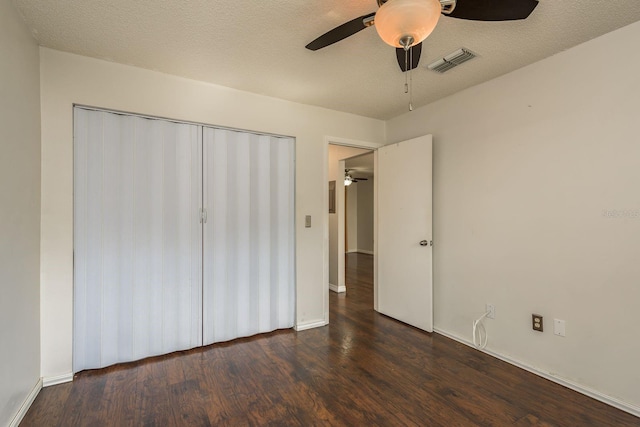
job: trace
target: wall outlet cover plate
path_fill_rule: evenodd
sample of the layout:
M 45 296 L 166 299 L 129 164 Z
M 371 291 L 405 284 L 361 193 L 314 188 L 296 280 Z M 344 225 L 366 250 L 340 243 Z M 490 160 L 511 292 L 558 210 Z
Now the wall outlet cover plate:
M 543 316 L 536 314 L 532 314 L 532 328 L 534 331 L 543 332 Z

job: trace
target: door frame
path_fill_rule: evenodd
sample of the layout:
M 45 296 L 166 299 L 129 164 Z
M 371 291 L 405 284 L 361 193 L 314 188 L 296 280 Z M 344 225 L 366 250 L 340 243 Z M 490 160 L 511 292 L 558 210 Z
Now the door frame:
M 329 189 L 328 178 L 328 158 L 329 144 L 373 150 L 374 154 L 374 176 L 377 159 L 377 149 L 385 144 L 338 137 L 325 136 L 323 147 L 323 210 L 322 220 L 323 228 L 323 306 L 324 320 L 325 324 L 329 324 L 329 232 L 328 193 Z M 344 277 L 344 232 L 341 238 L 339 231 L 338 256 L 340 261 L 340 257 L 343 261 L 338 263 L 338 277 Z M 340 195 L 336 188 L 336 214 L 340 223 L 342 215 L 342 230 L 344 230 L 344 212 L 339 211 L 344 209 L 344 199 L 340 204 Z M 377 207 L 375 203 L 377 186 L 374 179 L 374 253 L 376 249 L 377 221 Z M 376 274 L 374 269 L 374 304 L 377 304 L 376 293 Z M 339 182 L 336 182 L 336 187 L 338 187 Z M 342 194 L 344 198 L 344 188 Z

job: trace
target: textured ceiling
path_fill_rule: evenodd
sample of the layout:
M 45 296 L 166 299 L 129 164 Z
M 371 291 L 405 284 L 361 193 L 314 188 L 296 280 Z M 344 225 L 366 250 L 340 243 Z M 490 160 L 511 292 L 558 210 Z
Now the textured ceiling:
M 394 49 L 380 41 L 374 28 L 369 28 L 332 46 L 313 52 L 303 48 L 306 44 L 328 30 L 356 17 L 376 10 L 376 0 L 324 1 L 288 0 L 269 1 L 239 0 L 12 0 L 42 46 L 145 68 L 293 101 L 380 119 L 388 119 L 407 111 L 408 98 L 404 91 L 404 74 L 398 69 Z M 508 22 L 474 22 L 442 17 L 434 33 L 425 41 L 420 67 L 413 72 L 413 105 L 417 107 L 516 69 L 628 24 L 640 20 L 640 0 L 542 0 L 528 20 Z M 443 75 L 427 70 L 425 65 L 461 47 L 466 47 L 480 56 Z

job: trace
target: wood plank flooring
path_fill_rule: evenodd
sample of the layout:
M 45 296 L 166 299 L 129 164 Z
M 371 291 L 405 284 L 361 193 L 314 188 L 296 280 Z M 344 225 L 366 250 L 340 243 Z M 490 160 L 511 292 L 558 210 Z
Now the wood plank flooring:
M 98 370 L 82 372 L 72 382 L 43 389 L 26 415 L 21 426 L 243 426 L 247 425 L 300 426 L 330 425 L 365 426 L 640 426 L 640 419 L 570 390 L 436 334 L 427 334 L 373 312 L 372 275 L 372 256 L 351 253 L 347 257 L 347 294 L 330 293 L 330 326 L 299 332 L 287 330 Z

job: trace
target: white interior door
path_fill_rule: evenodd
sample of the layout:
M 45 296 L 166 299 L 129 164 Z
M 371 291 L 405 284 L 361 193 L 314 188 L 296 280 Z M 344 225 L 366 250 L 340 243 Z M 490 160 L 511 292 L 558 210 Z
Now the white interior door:
M 377 310 L 381 313 L 431 333 L 433 329 L 432 283 L 432 136 L 428 135 L 382 147 L 377 152 L 377 248 Z

